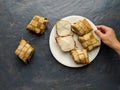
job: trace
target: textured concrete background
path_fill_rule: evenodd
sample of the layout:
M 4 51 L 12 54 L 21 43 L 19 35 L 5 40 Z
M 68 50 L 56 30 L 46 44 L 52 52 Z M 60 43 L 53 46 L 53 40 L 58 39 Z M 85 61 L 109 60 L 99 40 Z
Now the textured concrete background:
M 0 90 L 120 90 L 120 59 L 114 51 L 102 43 L 100 52 L 93 62 L 89 66 L 75 69 L 66 67 L 57 62 L 52 55 L 49 48 L 49 36 L 52 28 L 56 21 L 64 17 L 72 15 L 78 15 L 86 17 L 96 24 L 96 25 L 101 24 L 107 25 L 115 29 L 118 38 L 120 41 L 120 0 L 0 0 Z M 14 53 L 14 51 L 17 47 L 18 43 L 22 38 L 29 41 L 30 44 L 35 48 L 35 52 L 30 63 L 26 65 L 18 59 Z M 40 15 L 48 18 L 49 22 L 48 27 L 43 35 L 36 35 L 25 30 L 26 25 L 30 22 L 31 18 L 35 15 Z

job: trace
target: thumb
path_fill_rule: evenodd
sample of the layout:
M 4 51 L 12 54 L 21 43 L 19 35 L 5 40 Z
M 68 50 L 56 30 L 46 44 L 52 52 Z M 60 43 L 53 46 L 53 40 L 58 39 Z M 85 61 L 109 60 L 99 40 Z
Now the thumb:
M 93 31 L 101 38 L 103 37 L 103 33 L 101 31 L 97 30 Z

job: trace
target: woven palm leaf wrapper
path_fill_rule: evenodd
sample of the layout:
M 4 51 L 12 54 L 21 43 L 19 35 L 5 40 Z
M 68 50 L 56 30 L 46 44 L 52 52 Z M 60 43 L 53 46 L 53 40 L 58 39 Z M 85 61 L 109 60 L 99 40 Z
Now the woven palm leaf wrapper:
M 15 54 L 25 63 L 27 63 L 30 59 L 33 54 L 34 50 L 34 48 L 27 42 L 23 39 L 19 42 L 19 44 L 16 50 L 15 49 Z
M 47 26 L 48 22 L 47 18 L 42 17 L 37 15 L 35 15 L 31 21 L 27 26 L 26 29 L 33 32 L 37 34 L 43 34 Z

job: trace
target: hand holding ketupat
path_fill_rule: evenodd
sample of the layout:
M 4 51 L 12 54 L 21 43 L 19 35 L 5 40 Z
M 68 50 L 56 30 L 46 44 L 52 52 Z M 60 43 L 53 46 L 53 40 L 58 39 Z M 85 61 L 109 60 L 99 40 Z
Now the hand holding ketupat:
M 100 26 L 97 26 L 97 30 L 95 30 L 95 33 L 100 37 L 104 44 L 105 44 L 111 48 L 116 52 L 117 52 L 117 53 L 120 57 L 120 43 L 117 38 L 114 30 L 111 28 L 107 26 L 102 25 L 98 25 Z

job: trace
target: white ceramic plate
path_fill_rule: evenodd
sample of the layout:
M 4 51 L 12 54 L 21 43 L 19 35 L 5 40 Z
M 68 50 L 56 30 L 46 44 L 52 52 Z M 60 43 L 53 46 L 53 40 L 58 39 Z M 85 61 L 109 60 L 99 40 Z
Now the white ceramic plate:
M 66 66 L 71 67 L 81 67 L 86 65 L 80 64 L 76 64 L 73 60 L 69 53 L 62 52 L 60 48 L 56 42 L 55 39 L 56 35 L 57 37 L 56 30 L 55 26 L 54 26 L 51 32 L 49 40 L 50 49 L 53 55 L 58 62 Z M 88 54 L 90 62 L 94 60 L 98 53 L 99 53 L 100 47 L 98 47 L 96 48 L 90 52 L 88 52 Z M 80 18 L 85 18 L 85 17 L 79 16 L 73 15 L 75 16 L 69 16 L 62 19 L 63 20 L 67 20 L 72 23 L 76 21 L 77 20 L 82 19 Z M 82 47 L 78 40 L 77 41 L 77 37 L 74 33 L 74 39 L 76 42 L 76 46 L 81 49 Z M 86 17 L 87 20 L 89 22 L 93 28 L 95 30 L 96 30 L 96 26 L 88 19 Z M 99 41 L 101 44 L 101 41 L 99 37 L 97 36 L 96 35 L 93 30 L 93 33 L 95 36 Z

